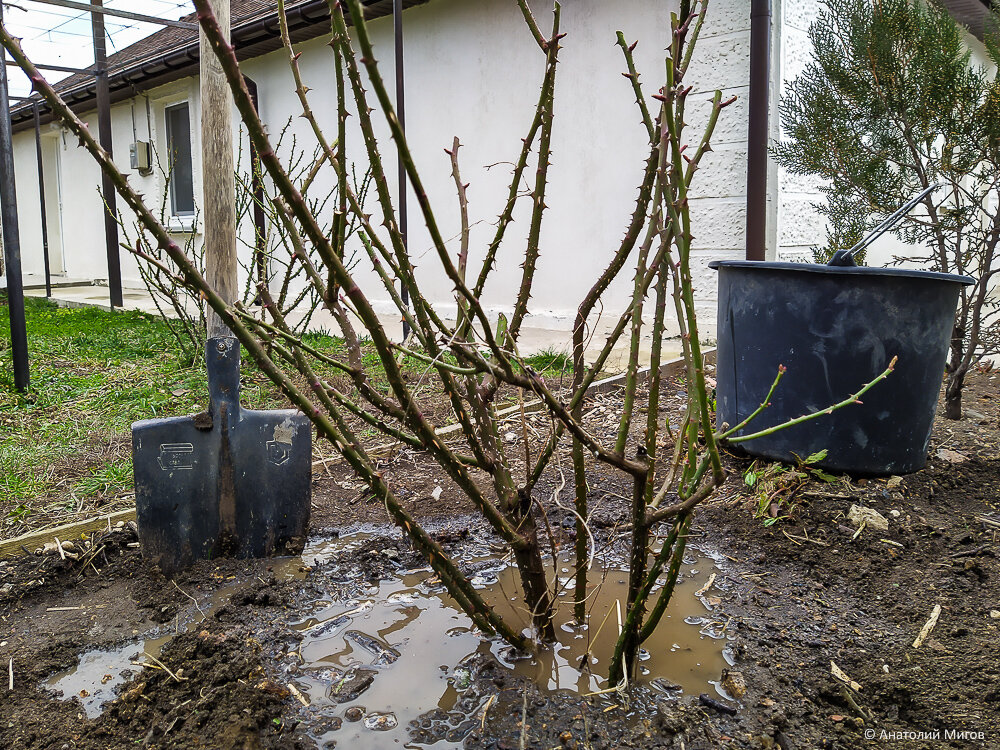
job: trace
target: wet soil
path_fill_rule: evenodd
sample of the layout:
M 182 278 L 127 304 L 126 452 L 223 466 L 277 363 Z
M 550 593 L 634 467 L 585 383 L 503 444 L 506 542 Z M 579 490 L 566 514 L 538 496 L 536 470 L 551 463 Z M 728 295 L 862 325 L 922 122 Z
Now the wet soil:
M 998 375 L 981 372 L 969 380 L 964 421 L 936 423 L 928 467 L 903 478 L 837 482 L 808 481 L 783 491 L 782 519 L 768 526 L 755 515 L 760 499 L 741 479 L 751 461 L 727 456 L 731 480 L 697 516 L 693 544 L 719 554 L 713 606 L 747 691 L 743 696 L 664 694 L 640 683 L 629 692 L 588 695 L 548 687 L 507 668 L 492 650 L 461 663 L 468 672 L 455 699 L 468 701 L 465 724 L 430 713 L 411 735 L 419 746 L 494 748 L 941 748 L 1000 748 L 1000 471 Z M 379 530 L 364 544 L 329 560 L 205 561 L 171 582 L 143 563 L 129 527 L 96 538 L 103 550 L 87 562 L 29 554 L 0 564 L 0 748 L 287 748 L 350 747 L 345 705 L 313 702 L 301 672 L 302 624 L 318 605 L 347 607 L 361 587 L 375 588 L 423 565 L 398 535 Z M 491 539 L 452 486 L 418 455 L 400 451 L 384 461 L 386 473 L 407 480 L 407 501 L 451 552 L 470 561 Z M 385 520 L 385 511 L 338 464 L 315 467 L 314 533 L 318 537 Z M 95 718 L 88 718 L 84 696 L 61 701 L 46 683 L 93 649 L 131 648 L 134 671 L 113 688 L 115 696 Z M 612 473 L 594 469 L 594 524 L 603 547 L 614 548 L 628 491 Z M 555 476 L 539 491 L 558 544 L 571 542 L 563 510 L 552 503 Z M 889 521 L 888 531 L 858 530 L 845 518 L 852 504 L 875 509 Z M 939 604 L 937 624 L 918 648 L 912 644 Z M 831 661 L 857 686 L 847 692 L 831 672 Z M 442 677 L 406 677 L 418 692 Z M 591 404 L 595 420 L 605 407 L 612 430 L 613 402 Z M 356 671 L 342 686 L 357 691 L 367 678 Z M 148 642 L 173 634 L 158 653 Z

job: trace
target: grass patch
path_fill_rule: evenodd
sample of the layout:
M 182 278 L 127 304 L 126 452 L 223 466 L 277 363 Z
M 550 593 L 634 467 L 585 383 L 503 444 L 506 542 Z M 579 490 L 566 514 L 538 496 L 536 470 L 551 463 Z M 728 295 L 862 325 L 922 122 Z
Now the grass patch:
M 194 413 L 208 407 L 207 379 L 201 363 L 188 366 L 166 324 L 156 316 L 136 311 L 108 311 L 97 308 L 62 308 L 45 299 L 25 298 L 31 380 L 29 393 L 20 394 L 14 388 L 6 298 L 0 294 L 0 537 L 8 537 L 52 524 L 68 522 L 77 516 L 109 512 L 132 503 L 131 424 L 137 420 Z M 287 400 L 245 355 L 241 375 L 241 403 L 249 409 L 287 408 Z M 420 383 L 420 398 L 443 400 L 439 384 L 426 362 L 408 356 L 403 363 L 411 384 Z M 551 350 L 525 360 L 539 374 L 558 376 L 570 370 L 567 356 Z M 305 335 L 310 345 L 332 356 L 347 358 L 342 340 L 318 331 Z M 365 345 L 363 361 L 375 386 L 387 389 L 379 360 L 372 346 Z M 372 427 L 357 430 L 363 440 L 379 435 Z M 332 368 L 316 367 L 319 377 L 337 377 Z M 444 424 L 450 412 L 440 411 Z
M 128 500 L 133 484 L 129 433 L 132 422 L 169 413 L 184 414 L 207 404 L 207 385 L 203 371 L 181 365 L 172 337 L 162 320 L 134 310 L 109 312 L 96 308 L 60 308 L 45 299 L 25 298 L 31 381 L 29 393 L 21 394 L 14 390 L 6 300 L 0 299 L 0 461 L 0 535 L 9 536 L 49 523 L 58 523 L 79 512 L 106 512 Z

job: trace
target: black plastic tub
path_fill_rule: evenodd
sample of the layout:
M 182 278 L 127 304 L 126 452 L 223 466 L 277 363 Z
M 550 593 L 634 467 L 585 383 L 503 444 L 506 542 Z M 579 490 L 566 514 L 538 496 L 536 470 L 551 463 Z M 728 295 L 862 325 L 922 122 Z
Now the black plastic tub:
M 761 405 L 781 364 L 788 368 L 769 406 L 739 434 L 751 434 L 842 401 L 885 370 L 894 355 L 899 359 L 894 372 L 862 396 L 863 403 L 850 405 L 824 416 L 766 436 L 735 445 L 749 454 L 788 462 L 826 450 L 826 459 L 816 464 L 826 469 L 860 475 L 885 475 L 912 472 L 924 466 L 961 286 L 974 283 L 970 277 L 913 270 L 747 261 L 713 261 L 709 266 L 719 271 L 717 379 L 717 424 L 737 425 Z

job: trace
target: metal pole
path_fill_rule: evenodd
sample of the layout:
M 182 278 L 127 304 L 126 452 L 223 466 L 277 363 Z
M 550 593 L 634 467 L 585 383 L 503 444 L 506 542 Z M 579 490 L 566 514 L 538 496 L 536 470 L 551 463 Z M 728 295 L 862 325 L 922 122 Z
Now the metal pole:
M 99 143 L 109 156 L 113 156 L 113 140 L 105 40 L 105 30 L 103 16 L 100 12 L 91 11 L 95 63 L 96 95 Z M 112 307 L 121 307 L 123 303 L 119 250 L 116 199 L 116 192 L 110 176 L 102 172 L 102 194 L 106 204 L 105 219 L 105 231 L 110 303 Z M 99 7 L 103 0 L 95 0 L 94 4 Z
M 403 51 L 402 0 L 393 0 L 395 76 L 396 96 L 396 114 L 401 128 L 405 133 L 404 63 Z M 399 227 L 404 248 L 407 247 L 408 238 L 407 223 L 407 178 L 404 164 L 397 151 L 399 198 Z M 401 281 L 401 300 L 408 308 L 409 302 L 409 291 L 405 283 Z M 410 335 L 409 326 L 404 318 L 403 325 L 403 341 Z
M 46 211 L 44 174 L 40 122 L 40 108 L 38 102 L 33 102 L 33 108 L 36 148 L 36 155 L 39 191 L 39 199 L 43 255 L 46 293 L 46 297 L 52 297 L 51 284 L 51 278 Z
M 26 328 L 21 267 L 12 139 L 12 130 L 9 107 L 6 65 L 1 65 L 0 70 L 0 212 L 5 260 L 5 270 L 7 282 L 7 294 L 15 388 L 24 393 L 29 387 L 29 373 Z M 0 2 L 0 24 L 3 20 L 3 8 Z M 5 59 L 5 50 L 0 50 L 0 59 Z
M 193 30 L 199 28 L 196 23 L 169 19 L 118 9 L 103 8 L 101 0 L 94 0 L 93 4 L 68 0 L 30 0 L 36 3 L 55 6 L 133 20 L 154 24 Z
M 50 70 L 59 72 L 63 72 L 75 74 L 91 74 L 92 70 L 84 68 L 73 67 L 57 65 L 51 65 L 36 63 L 34 63 L 35 67 L 41 70 Z M 5 62 L 7 67 L 19 67 L 15 61 L 11 60 Z
M 766 235 L 769 105 L 771 10 L 771 0 L 751 0 L 751 30 L 747 183 L 746 232 L 746 260 L 764 260 L 766 256 Z
M 253 268 L 256 275 L 258 284 L 265 286 L 268 282 L 268 268 L 266 250 L 266 219 L 263 206 L 264 192 L 262 169 L 259 154 L 251 138 L 249 147 L 251 170 L 251 183 L 253 203 L 253 222 L 255 235 Z M 248 77 L 244 77 L 255 111 L 260 115 L 258 87 L 255 81 Z M 261 296 L 259 292 L 255 295 L 255 299 L 260 304 Z

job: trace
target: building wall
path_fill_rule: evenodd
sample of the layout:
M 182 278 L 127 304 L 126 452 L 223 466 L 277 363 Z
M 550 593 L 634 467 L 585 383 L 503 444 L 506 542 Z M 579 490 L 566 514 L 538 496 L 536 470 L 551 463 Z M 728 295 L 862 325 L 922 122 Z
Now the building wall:
M 614 33 L 621 28 L 629 42 L 638 41 L 635 56 L 649 102 L 661 82 L 670 13 L 677 2 L 576 0 L 563 4 L 561 61 L 556 83 L 555 124 L 546 215 L 528 325 L 552 333 L 552 344 L 566 341 L 577 305 L 620 243 L 634 204 L 648 145 Z M 470 268 L 475 274 L 506 198 L 510 169 L 531 119 L 545 63 L 512 0 L 432 0 L 405 13 L 407 134 L 450 252 L 458 253 L 459 213 L 446 149 L 458 135 L 463 179 L 468 182 L 472 226 Z M 744 250 L 747 89 L 749 45 L 749 4 L 744 0 L 713 0 L 688 82 L 694 84 L 688 106 L 691 139 L 697 138 L 715 87 L 739 99 L 722 114 L 710 154 L 696 177 L 692 207 L 696 230 L 694 262 L 704 334 L 713 336 L 715 277 L 706 267 L 711 259 L 742 257 Z M 82 148 L 56 130 L 46 137 L 57 141 L 62 185 L 65 270 L 70 277 L 106 278 L 105 250 L 97 168 Z M 197 80 L 188 78 L 113 107 L 115 160 L 127 170 L 129 144 L 138 136 L 164 148 L 162 106 L 185 97 L 191 101 L 195 186 L 200 184 L 200 149 L 197 143 Z M 244 71 L 259 84 L 261 112 L 273 136 L 289 121 L 300 146 L 313 150 L 307 125 L 300 117 L 283 50 L 246 62 Z M 41 272 L 35 179 L 33 133 L 26 131 L 15 136 L 25 272 Z M 493 313 L 509 310 L 516 294 L 530 206 L 522 199 L 482 303 Z M 423 295 L 453 311 L 452 286 L 440 270 L 414 196 L 410 195 L 410 252 L 417 264 Z M 324 38 L 302 44 L 300 63 L 316 114 L 335 134 L 332 58 Z M 371 22 L 371 30 L 390 92 L 393 88 L 391 17 Z M 625 307 L 631 282 L 627 272 L 611 291 L 602 321 L 609 322 Z M 390 189 L 395 196 L 395 161 L 384 119 L 374 112 L 377 135 L 383 146 Z M 362 264 L 358 280 L 383 312 L 390 313 L 389 298 Z M 163 175 L 131 176 L 131 183 L 155 202 L 163 192 Z M 354 117 L 347 144 L 353 158 L 363 164 L 365 157 Z M 123 252 L 123 275 L 128 286 L 140 284 L 136 262 Z M 552 23 L 548 0 L 532 2 L 543 30 Z M 373 197 L 369 208 L 380 217 Z

